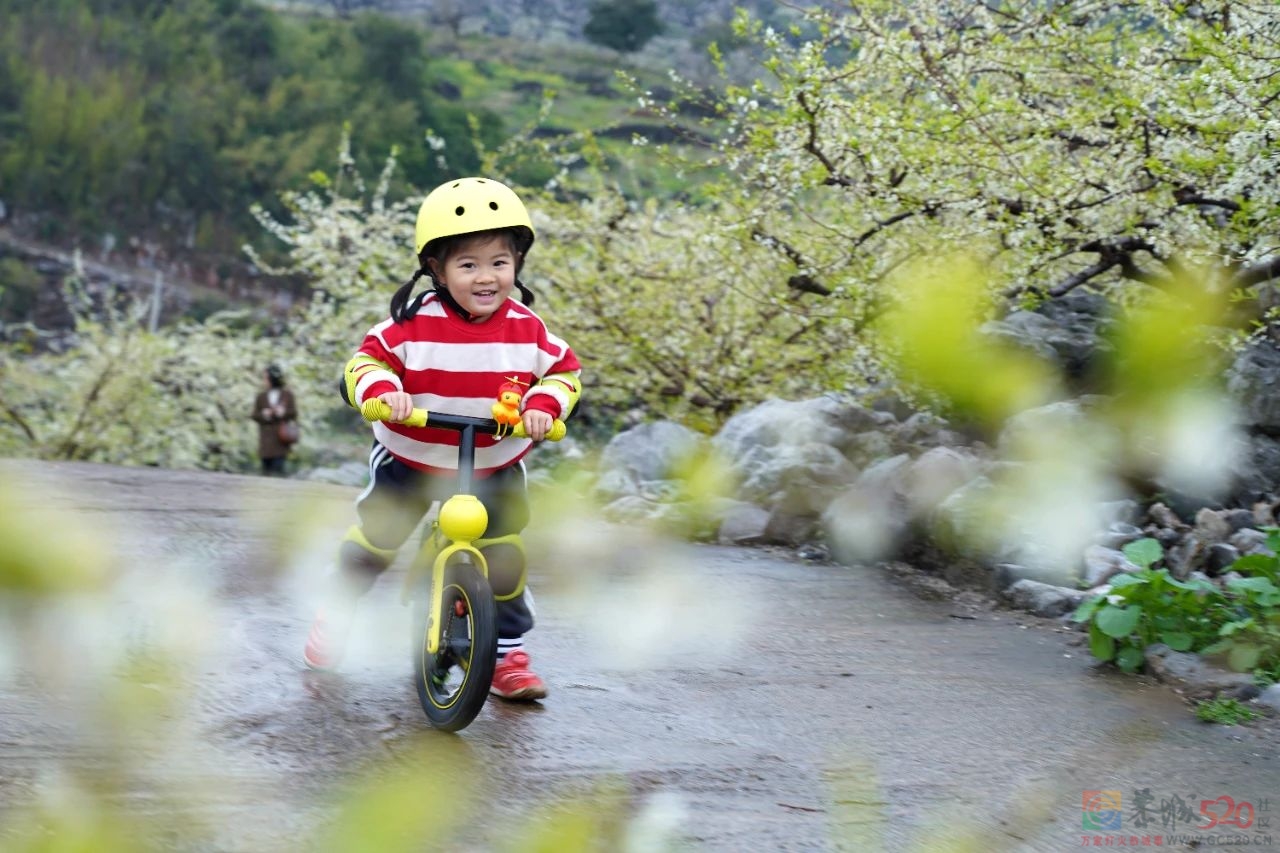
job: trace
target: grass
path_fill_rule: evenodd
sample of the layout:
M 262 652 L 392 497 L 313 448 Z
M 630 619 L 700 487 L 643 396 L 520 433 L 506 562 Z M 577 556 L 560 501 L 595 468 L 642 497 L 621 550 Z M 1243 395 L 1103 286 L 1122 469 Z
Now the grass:
M 1239 700 L 1227 698 L 1216 698 L 1211 700 L 1198 702 L 1196 708 L 1196 715 L 1201 721 L 1223 725 L 1231 726 L 1251 721 L 1259 717 L 1259 713 L 1243 705 Z

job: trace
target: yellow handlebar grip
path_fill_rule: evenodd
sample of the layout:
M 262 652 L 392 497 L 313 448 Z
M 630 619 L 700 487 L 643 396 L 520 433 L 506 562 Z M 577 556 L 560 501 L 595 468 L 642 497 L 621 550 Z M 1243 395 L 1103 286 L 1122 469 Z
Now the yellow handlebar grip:
M 386 420 L 390 413 L 390 406 L 379 399 L 373 398 L 364 401 L 360 407 L 360 411 L 365 420 L 369 422 Z
M 365 420 L 370 422 L 377 421 L 386 421 L 390 419 L 391 407 L 380 399 L 375 398 L 364 401 L 361 405 L 360 410 Z M 418 427 L 425 426 L 427 422 L 427 411 L 422 409 L 414 408 L 408 418 L 398 422 L 405 425 Z
M 554 441 L 559 441 L 564 438 L 567 432 L 567 428 L 563 421 L 556 419 L 545 436 L 545 440 Z M 522 423 L 517 423 L 511 431 L 511 435 L 516 438 L 529 438 Z

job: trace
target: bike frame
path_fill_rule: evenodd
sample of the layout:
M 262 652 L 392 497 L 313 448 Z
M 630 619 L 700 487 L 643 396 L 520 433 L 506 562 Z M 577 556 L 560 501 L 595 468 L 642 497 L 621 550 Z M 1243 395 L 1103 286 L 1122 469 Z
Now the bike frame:
M 410 426 L 430 426 L 457 430 L 460 435 L 457 475 L 458 479 L 454 494 L 441 505 L 436 524 L 444 540 L 432 563 L 427 649 L 430 654 L 439 653 L 441 638 L 441 621 L 439 617 L 443 603 L 444 579 L 449 560 L 458 553 L 466 553 L 473 559 L 479 572 L 488 579 L 488 565 L 481 551 L 473 543 L 483 535 L 488 523 L 487 509 L 472 492 L 475 462 L 475 440 L 477 433 L 520 438 L 527 437 L 521 424 L 509 428 L 492 419 L 432 412 L 415 407 L 409 417 L 398 422 Z M 366 400 L 360 408 L 367 421 L 389 420 L 390 407 L 380 399 Z M 547 436 L 548 440 L 559 441 L 567 430 L 562 421 L 556 420 Z

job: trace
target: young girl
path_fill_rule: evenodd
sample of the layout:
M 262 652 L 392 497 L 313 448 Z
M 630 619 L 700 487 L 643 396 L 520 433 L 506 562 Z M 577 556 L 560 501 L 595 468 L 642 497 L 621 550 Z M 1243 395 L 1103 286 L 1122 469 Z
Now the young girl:
M 415 407 L 488 419 L 501 386 L 513 377 L 525 388 L 519 415 L 530 438 L 541 441 L 556 418 L 567 418 L 580 396 L 579 362 L 567 343 L 553 334 L 529 307 L 534 296 L 517 278 L 535 237 L 528 213 L 516 193 L 498 181 L 466 177 L 443 184 L 428 195 L 419 209 L 415 237 L 420 269 L 391 299 L 390 317 L 371 329 L 344 371 L 347 401 L 358 408 L 367 399 L 380 398 L 391 408 L 391 421 L 374 423 L 369 485 L 356 500 L 359 524 L 351 528 L 341 546 L 333 593 L 316 616 L 304 652 L 304 663 L 315 669 L 331 669 L 340 662 L 355 603 L 389 564 L 435 500 L 446 499 L 455 489 L 458 432 L 397 424 Z M 521 638 L 535 623 L 521 553 L 507 544 L 485 551 L 498 610 L 499 658 L 491 690 L 502 698 L 530 700 L 545 697 L 548 688 L 531 669 Z M 486 539 L 519 533 L 530 520 L 523 459 L 533 441 L 476 435 L 476 492 L 490 515 Z M 414 284 L 426 274 L 434 287 L 413 297 Z M 521 302 L 508 298 L 519 289 Z

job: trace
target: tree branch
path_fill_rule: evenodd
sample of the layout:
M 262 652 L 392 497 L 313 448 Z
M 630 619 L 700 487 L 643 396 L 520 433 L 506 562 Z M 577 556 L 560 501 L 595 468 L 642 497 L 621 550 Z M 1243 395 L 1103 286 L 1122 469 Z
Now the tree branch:
M 811 106 L 805 92 L 801 91 L 797 93 L 797 101 L 806 114 L 807 137 L 803 148 L 817 159 L 827 171 L 828 176 L 823 182 L 828 185 L 845 186 L 853 186 L 854 182 L 841 172 L 818 145 L 818 134 L 816 112 Z
M 803 255 L 796 249 L 784 241 L 765 233 L 760 229 L 754 228 L 751 235 L 753 239 L 780 250 L 799 269 L 804 269 L 808 264 Z M 832 291 L 810 275 L 799 273 L 788 277 L 787 286 L 798 293 L 809 293 L 825 296 L 831 295 Z
M 1161 283 L 1167 281 L 1166 277 L 1141 269 L 1134 260 L 1134 253 L 1141 251 L 1154 253 L 1154 247 L 1144 239 L 1133 235 L 1115 240 L 1096 239 L 1077 247 L 1076 252 L 1096 253 L 1100 256 L 1096 262 L 1070 275 L 1047 291 L 1047 295 L 1054 298 L 1062 296 L 1094 279 L 1113 268 L 1119 267 L 1122 275 L 1128 279 L 1150 283 Z M 1020 285 L 1005 291 L 1006 298 L 1013 298 L 1026 291 L 1026 286 Z
M 1234 273 L 1230 281 L 1231 285 L 1235 287 L 1248 287 L 1280 278 L 1280 254 L 1266 261 L 1242 268 Z

